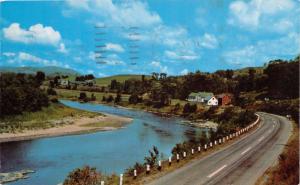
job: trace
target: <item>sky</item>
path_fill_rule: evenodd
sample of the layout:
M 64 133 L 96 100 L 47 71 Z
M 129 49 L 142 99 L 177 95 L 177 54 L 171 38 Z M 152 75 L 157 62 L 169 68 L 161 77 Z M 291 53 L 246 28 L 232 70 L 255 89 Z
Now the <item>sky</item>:
M 1 44 L 0 66 L 56 66 L 73 69 L 83 74 L 93 74 L 98 77 L 120 74 L 150 74 L 154 72 L 162 72 L 171 75 L 182 75 L 199 70 L 206 72 L 213 72 L 220 69 L 235 69 L 252 66 L 261 66 L 271 60 L 276 59 L 294 59 L 300 52 L 300 0 L 250 0 L 246 1 L 238 0 L 150 0 L 146 1 L 132 0 L 76 0 L 54 1 L 5 1 L 1 0 L 1 30 L 0 28 Z

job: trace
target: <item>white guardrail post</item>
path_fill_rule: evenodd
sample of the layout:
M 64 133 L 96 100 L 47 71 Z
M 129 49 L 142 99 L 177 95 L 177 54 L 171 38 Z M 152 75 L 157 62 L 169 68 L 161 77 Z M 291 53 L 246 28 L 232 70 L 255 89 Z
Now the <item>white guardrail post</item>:
M 146 174 L 149 174 L 150 172 L 150 165 L 148 163 L 146 166 Z
M 123 174 L 120 174 L 120 181 L 119 185 L 123 185 Z
M 134 179 L 138 178 L 137 177 L 137 170 L 134 170 Z

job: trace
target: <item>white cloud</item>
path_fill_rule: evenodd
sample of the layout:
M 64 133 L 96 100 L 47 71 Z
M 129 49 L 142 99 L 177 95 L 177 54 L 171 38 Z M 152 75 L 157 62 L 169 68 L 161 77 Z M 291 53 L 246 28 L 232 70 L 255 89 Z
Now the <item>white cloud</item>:
M 300 53 L 300 33 L 289 33 L 289 34 L 278 39 L 268 40 L 262 40 L 252 45 L 245 46 L 244 48 L 238 49 L 232 49 L 234 50 L 224 52 L 222 56 L 227 63 L 232 65 L 236 65 L 242 67 L 260 65 L 269 61 L 269 60 L 281 58 L 282 59 L 289 59 L 293 58 Z
M 99 72 L 98 75 L 99 77 L 103 77 L 108 76 L 106 74 Z
M 124 52 L 124 49 L 121 45 L 112 43 L 108 43 L 105 45 L 105 49 L 111 51 L 120 52 Z
M 161 66 L 160 62 L 156 61 L 153 61 L 149 64 L 155 67 L 160 67 Z
M 58 52 L 66 54 L 67 52 L 68 54 L 68 51 L 65 47 L 64 43 L 60 43 L 59 45 Z
M 96 60 L 96 57 L 100 57 L 102 55 L 100 53 L 96 53 L 92 51 L 91 50 L 88 54 L 88 59 L 92 60 Z
M 66 0 L 66 3 L 70 6 L 74 8 L 84 9 L 89 10 L 88 0 Z
M 157 68 L 158 68 L 161 73 L 168 73 L 169 71 L 167 66 L 160 65 L 162 64 L 158 61 L 151 61 L 150 64 L 150 66 Z
M 188 74 L 189 70 L 188 72 L 188 69 L 183 69 L 180 73 L 181 75 L 185 75 Z
M 87 70 L 87 73 L 90 74 L 94 74 L 94 70 Z
M 290 17 L 297 16 L 296 9 L 296 3 L 291 0 L 253 0 L 245 2 L 239 0 L 233 2 L 229 5 L 230 15 L 228 21 L 229 24 L 242 27 L 251 30 L 256 30 L 260 28 L 270 31 L 275 32 L 284 32 L 289 29 L 284 29 L 278 30 L 278 27 L 275 25 L 287 25 L 290 27 L 295 26 L 291 24 L 297 24 L 297 19 L 295 19 L 291 22 L 286 22 L 285 19 L 293 20 Z
M 117 3 L 113 3 L 112 0 L 86 0 L 82 2 L 79 0 L 68 0 L 67 3 L 69 7 L 79 9 L 77 8 L 86 9 L 94 15 L 103 17 L 108 19 L 108 24 L 116 24 L 124 26 L 150 26 L 161 22 L 160 16 L 156 13 L 150 11 L 147 4 L 143 2 L 137 1 L 121 1 Z
M 255 50 L 254 46 L 247 46 L 244 48 L 235 50 L 227 52 L 222 56 L 224 57 L 226 62 L 233 65 L 237 65 L 239 66 L 241 65 L 243 67 L 253 65 L 254 61 L 255 60 L 253 60 L 256 54 L 256 50 Z
M 35 56 L 28 53 L 23 52 L 19 52 L 18 58 L 22 61 L 29 61 L 36 62 L 38 63 L 43 61 L 44 60 L 40 58 Z
M 29 53 L 23 52 L 19 52 L 12 55 L 10 53 L 10 56 L 9 60 L 6 61 L 11 64 L 15 63 L 24 64 L 24 62 L 34 63 L 36 65 L 42 65 L 47 66 L 51 65 L 56 66 L 61 66 L 63 65 L 59 62 L 55 60 L 50 60 L 41 58 L 37 56 L 33 55 Z
M 167 50 L 165 52 L 165 56 L 170 59 L 177 60 L 195 60 L 199 58 L 198 54 L 197 56 L 193 51 L 188 51 L 188 50 L 186 51 L 178 52 Z
M 12 52 L 3 52 L 2 55 L 8 57 L 12 57 L 16 55 L 16 53 Z
M 200 43 L 199 43 L 202 47 L 210 49 L 214 49 L 218 47 L 218 41 L 216 37 L 212 34 L 205 33 L 203 36 L 203 37 L 200 38 Z
M 60 33 L 49 26 L 45 26 L 45 28 L 42 24 L 38 24 L 30 26 L 28 30 L 24 29 L 21 28 L 19 23 L 12 23 L 9 27 L 5 28 L 3 28 L 4 38 L 5 38 L 12 41 L 26 43 L 34 43 L 43 44 L 56 45 L 61 41 L 61 37 Z

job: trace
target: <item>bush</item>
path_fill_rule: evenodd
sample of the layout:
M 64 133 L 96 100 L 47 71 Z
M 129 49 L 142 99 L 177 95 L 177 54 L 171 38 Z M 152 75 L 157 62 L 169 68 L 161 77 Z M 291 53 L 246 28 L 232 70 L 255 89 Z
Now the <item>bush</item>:
M 142 102 L 142 98 L 141 98 L 136 94 L 132 94 L 129 98 L 129 103 L 132 104 L 136 104 Z
M 121 95 L 122 94 L 118 93 L 114 101 L 115 103 L 119 103 L 121 100 Z
M 108 95 L 110 96 L 106 99 L 106 102 L 110 103 L 110 101 L 111 103 L 114 99 L 112 95 Z
M 145 162 L 145 164 L 150 164 L 148 165 L 152 166 L 156 165 L 159 155 L 159 151 L 158 151 L 157 147 L 153 146 L 153 149 L 151 150 L 149 150 L 149 154 L 151 155 L 144 158 Z
M 197 108 L 197 105 L 195 104 L 190 105 L 190 103 L 186 103 L 183 108 L 183 113 L 187 114 L 196 112 Z
M 65 181 L 64 181 L 63 185 L 95 185 L 99 184 L 100 179 L 101 175 L 96 170 L 96 168 L 91 168 L 88 166 L 86 166 L 81 169 L 80 168 L 76 169 L 70 173 Z
M 79 98 L 78 99 L 82 101 L 87 102 L 89 101 L 89 98 L 87 96 L 85 92 L 80 92 Z
M 92 93 L 91 96 L 90 100 L 91 98 L 91 101 L 95 101 L 96 100 L 96 96 Z
M 50 95 L 57 95 L 56 91 L 52 88 L 48 88 L 47 90 L 47 94 Z

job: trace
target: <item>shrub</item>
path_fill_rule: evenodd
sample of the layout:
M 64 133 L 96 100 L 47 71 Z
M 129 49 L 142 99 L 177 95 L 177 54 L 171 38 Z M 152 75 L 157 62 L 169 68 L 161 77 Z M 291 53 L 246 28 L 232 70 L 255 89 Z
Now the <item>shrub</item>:
M 110 96 L 106 99 L 106 102 L 110 103 L 110 101 L 111 103 L 114 99 L 112 95 L 108 95 Z
M 63 185 L 96 185 L 99 183 L 101 175 L 96 170 L 96 168 L 91 168 L 88 166 L 86 166 L 81 169 L 80 168 L 76 169 L 70 173 L 63 183 Z
M 52 88 L 48 88 L 47 90 L 47 94 L 50 95 L 57 95 L 56 91 Z

